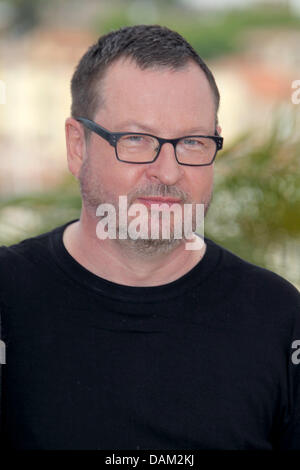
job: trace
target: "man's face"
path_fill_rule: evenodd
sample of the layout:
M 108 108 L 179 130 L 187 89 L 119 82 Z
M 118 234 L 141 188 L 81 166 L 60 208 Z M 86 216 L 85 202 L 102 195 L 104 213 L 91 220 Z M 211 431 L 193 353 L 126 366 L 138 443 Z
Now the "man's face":
M 121 59 L 110 66 L 101 85 L 101 93 L 104 98 L 104 106 L 100 107 L 93 119 L 97 123 L 112 132 L 137 132 L 148 133 L 164 138 L 176 138 L 187 135 L 215 135 L 215 109 L 212 90 L 200 67 L 191 62 L 186 67 L 175 71 L 161 68 L 141 70 L 133 61 Z M 181 203 L 204 203 L 207 211 L 211 199 L 213 182 L 213 166 L 194 167 L 179 165 L 175 158 L 173 145 L 167 143 L 162 146 L 158 159 L 152 164 L 133 164 L 121 162 L 116 159 L 114 148 L 106 141 L 92 132 L 87 148 L 87 152 L 78 177 L 80 184 L 84 208 L 93 218 L 100 203 L 113 203 L 118 214 L 119 195 L 127 195 L 128 207 L 132 204 L 142 202 L 140 198 L 148 196 L 161 196 L 177 199 Z M 168 240 L 159 238 L 159 240 L 120 240 L 120 242 L 130 244 L 140 251 L 168 251 L 179 244 L 183 240 Z

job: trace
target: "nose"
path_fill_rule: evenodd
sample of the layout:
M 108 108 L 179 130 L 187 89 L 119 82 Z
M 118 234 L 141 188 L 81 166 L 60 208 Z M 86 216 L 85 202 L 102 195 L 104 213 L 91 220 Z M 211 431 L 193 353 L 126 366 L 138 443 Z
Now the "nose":
M 177 161 L 175 157 L 175 151 L 174 146 L 170 143 L 164 143 L 161 148 L 158 156 L 156 160 L 152 163 L 147 166 L 147 173 L 148 177 L 155 177 L 165 184 L 170 185 L 175 184 L 182 177 L 183 173 L 183 169 L 181 165 Z

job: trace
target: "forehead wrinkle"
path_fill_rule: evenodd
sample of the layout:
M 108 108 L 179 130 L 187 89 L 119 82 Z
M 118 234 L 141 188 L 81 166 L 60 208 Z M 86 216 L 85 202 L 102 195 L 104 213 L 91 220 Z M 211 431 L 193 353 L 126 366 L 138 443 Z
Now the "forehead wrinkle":
M 137 132 L 147 133 L 155 135 L 160 136 L 162 130 L 159 130 L 146 124 L 140 123 L 136 121 L 132 120 L 126 120 L 120 122 L 115 126 L 118 132 L 127 131 L 132 132 L 136 131 Z M 177 137 L 183 136 L 193 135 L 199 135 L 207 133 L 208 129 L 201 126 L 195 126 L 197 127 L 184 128 Z

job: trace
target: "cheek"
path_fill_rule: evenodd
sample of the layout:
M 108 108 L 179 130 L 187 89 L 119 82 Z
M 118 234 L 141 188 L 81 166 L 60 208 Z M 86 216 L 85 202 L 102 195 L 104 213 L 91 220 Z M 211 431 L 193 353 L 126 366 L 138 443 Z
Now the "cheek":
M 126 195 L 136 187 L 141 177 L 143 170 L 141 167 L 120 162 L 116 159 L 115 154 L 110 152 L 96 158 L 94 153 L 92 165 L 93 169 L 93 180 L 98 180 L 106 191 L 117 196 L 122 195 Z
M 189 178 L 189 186 L 193 199 L 198 199 L 202 196 L 208 195 L 211 191 L 213 186 L 213 166 L 208 166 L 210 167 L 197 168 L 195 173 L 190 173 Z

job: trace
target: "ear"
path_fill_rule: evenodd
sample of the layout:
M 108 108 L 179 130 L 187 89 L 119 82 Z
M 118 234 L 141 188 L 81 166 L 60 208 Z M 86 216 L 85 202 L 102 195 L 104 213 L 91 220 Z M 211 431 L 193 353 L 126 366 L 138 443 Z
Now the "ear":
M 78 121 L 71 117 L 68 117 L 65 122 L 65 131 L 67 152 L 68 166 L 71 173 L 78 179 L 78 177 L 82 163 L 83 163 L 85 147 L 85 141 L 84 132 L 82 126 Z
M 222 128 L 218 125 L 216 128 L 216 130 L 219 136 L 220 135 L 221 137 Z

